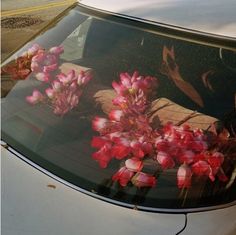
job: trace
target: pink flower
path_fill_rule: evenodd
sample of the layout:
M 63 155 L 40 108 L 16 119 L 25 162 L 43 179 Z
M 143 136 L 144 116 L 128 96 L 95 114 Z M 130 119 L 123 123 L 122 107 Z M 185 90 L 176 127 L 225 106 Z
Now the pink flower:
M 49 49 L 49 53 L 59 55 L 64 52 L 64 50 L 63 46 L 57 46 L 53 47 Z
M 161 166 L 163 170 L 167 169 L 172 168 L 175 166 L 175 163 L 173 159 L 165 152 L 164 152 L 161 151 L 157 153 L 157 157 L 156 158 L 158 162 Z
M 214 152 L 211 156 L 210 154 L 208 159 L 207 159 L 209 163 L 212 168 L 219 168 L 222 164 L 224 160 L 224 155 L 222 153 L 218 152 Z
M 143 149 L 143 144 L 141 143 L 137 140 L 131 140 L 123 136 L 124 137 L 115 138 L 114 141 L 117 147 L 118 146 L 124 146 L 122 147 L 126 150 L 127 156 L 130 153 L 132 153 L 133 156 L 137 158 L 143 158 L 145 154 L 145 153 Z M 124 155 L 122 158 L 125 157 Z M 145 146 L 146 148 L 146 145 Z
M 36 53 L 38 54 L 35 54 L 32 58 L 32 62 L 33 62 L 38 64 L 38 68 L 41 62 L 42 64 L 44 60 L 46 55 L 44 50 L 41 50 Z
M 141 161 L 137 158 L 133 158 L 126 160 L 125 163 L 126 168 L 130 170 L 130 171 L 137 172 L 141 171 L 143 167 L 143 162 Z
M 109 142 L 109 139 L 108 139 L 104 137 L 94 136 L 91 143 L 91 146 L 95 148 L 100 148 L 104 146 L 105 144 Z
M 92 154 L 93 159 L 98 161 L 101 168 L 106 168 L 108 164 L 112 158 L 110 153 L 111 145 L 109 144 L 107 144 L 103 146 L 100 150 Z
M 31 70 L 35 72 L 40 71 L 40 67 L 38 63 L 37 62 L 33 62 L 32 60 L 31 65 Z
M 170 144 L 167 140 L 163 139 L 160 135 L 157 139 L 156 137 L 155 144 L 155 145 L 158 151 L 162 151 L 167 152 L 170 148 Z
M 45 91 L 46 95 L 51 99 L 55 97 L 55 91 L 51 88 L 47 88 Z
M 219 152 L 216 152 L 211 155 L 210 154 L 207 160 L 210 166 L 211 172 L 210 170 L 209 178 L 213 181 L 215 180 L 215 176 L 218 172 L 224 160 L 224 156 L 223 154 Z
M 55 98 L 52 100 L 52 104 L 54 108 L 54 113 L 58 115 L 63 115 L 65 114 L 76 106 L 77 106 L 79 102 L 79 98 L 81 94 L 82 93 L 73 94 L 75 93 L 66 90 L 60 93 L 56 94 Z
M 212 153 L 214 146 L 209 140 L 209 136 L 202 129 L 196 129 L 192 130 L 189 125 L 184 124 L 179 126 L 172 123 L 163 124 L 161 122 L 156 130 L 150 122 L 150 114 L 147 109 L 151 103 L 148 99 L 152 93 L 153 88 L 158 85 L 157 79 L 153 77 L 143 77 L 136 72 L 131 75 L 127 73 L 120 73 L 120 82 L 112 82 L 112 85 L 117 95 L 112 101 L 117 108 L 110 111 L 108 118 L 95 117 L 92 123 L 93 129 L 99 132 L 100 136 L 93 138 L 91 145 L 100 150 L 94 154 L 101 165 L 106 166 L 111 159 L 121 160 L 125 161 L 125 165 L 113 176 L 113 180 L 118 181 L 123 187 L 131 180 L 134 185 L 138 187 L 153 187 L 156 183 L 156 179 L 154 176 L 141 172 L 146 159 L 156 160 L 161 166 L 163 170 L 179 167 L 177 174 L 177 184 L 179 188 L 189 188 L 191 185 L 191 179 L 192 175 L 201 176 L 207 176 L 213 181 L 217 175 L 220 181 L 228 180 L 221 167 L 224 160 L 224 155 L 219 152 Z M 109 146 L 109 151 L 104 151 L 105 146 Z
M 57 53 L 51 53 L 44 50 L 40 48 L 36 51 L 37 50 L 34 50 L 35 52 L 31 60 L 31 70 L 40 74 L 41 74 L 37 79 L 41 81 L 45 81 L 45 77 L 46 78 L 49 80 L 51 74 L 50 73 L 54 71 L 58 68 L 58 63 L 57 65 L 59 54 Z M 51 51 L 59 52 L 61 49 L 62 48 L 53 47 L 55 48 Z M 44 73 L 45 75 L 42 74 Z
M 126 90 L 126 88 L 124 86 L 120 85 L 116 82 L 112 82 L 112 86 L 117 93 L 119 95 L 123 95 L 123 94 Z
M 132 149 L 133 156 L 137 158 L 143 158 L 145 156 L 145 152 L 143 150 L 143 146 L 141 142 L 140 144 L 140 142 L 136 140 L 132 140 L 130 143 L 130 146 Z
M 134 172 L 131 171 L 125 167 L 123 167 L 119 169 L 119 171 L 114 174 L 112 178 L 113 181 L 118 181 L 121 186 L 125 187 L 131 179 L 133 177 L 134 173 Z
M 56 62 L 55 64 L 47 65 L 43 66 L 43 72 L 45 73 L 49 73 L 56 70 L 58 66 Z
M 177 184 L 179 188 L 189 188 L 191 185 L 191 180 L 192 174 L 191 170 L 188 166 L 188 165 L 184 163 L 184 164 L 181 165 L 178 170 L 177 175 Z
M 93 119 L 92 124 L 92 126 L 94 130 L 99 132 L 103 130 L 105 127 L 106 129 L 107 124 L 109 123 L 108 119 L 104 118 L 101 118 L 97 116 Z
M 51 82 L 51 87 L 47 88 L 45 91 L 46 94 L 49 99 L 48 101 L 52 107 L 55 114 L 59 115 L 63 115 L 65 114 L 74 108 L 79 104 L 80 96 L 82 95 L 82 91 L 81 87 L 77 84 L 77 77 L 74 70 L 72 70 L 67 74 L 60 74 L 57 76 L 59 80 L 55 80 Z M 37 76 L 42 76 L 41 80 L 43 80 L 45 73 L 38 73 Z
M 131 88 L 132 83 L 131 82 L 131 78 L 129 74 L 127 73 L 121 73 L 120 76 L 120 80 L 123 86 L 127 88 Z
M 141 187 L 154 187 L 156 184 L 156 179 L 155 177 L 148 174 L 141 172 L 137 172 L 139 173 L 136 173 L 134 177 L 133 177 L 131 181 L 132 181 L 132 182 L 135 186 L 140 188 Z
M 113 156 L 117 159 L 120 160 L 126 157 L 128 157 L 126 156 L 130 153 L 131 149 L 128 147 L 124 145 L 116 145 L 112 147 L 111 154 Z
M 223 182 L 229 181 L 228 180 L 228 178 L 225 174 L 222 168 L 220 168 L 217 174 L 219 180 Z
M 204 176 L 202 175 L 209 176 L 211 169 L 210 171 L 210 167 L 209 164 L 205 161 L 200 160 L 200 161 L 197 162 L 192 165 L 191 168 L 193 173 L 199 176 Z
M 59 92 L 61 90 L 62 86 L 61 82 L 60 82 L 56 80 L 54 80 L 51 85 L 52 85 L 53 90 Z
M 193 151 L 189 150 L 184 150 L 186 151 L 183 151 L 181 155 L 180 154 L 179 159 L 180 163 L 185 163 L 189 164 L 193 162 L 195 157 L 195 153 Z
M 136 113 L 138 112 L 142 112 L 146 109 L 147 99 L 147 95 L 149 92 L 150 88 L 154 83 L 155 78 L 147 77 L 140 76 L 137 72 L 133 72 L 135 73 L 131 76 L 127 73 L 121 73 L 120 76 L 120 82 L 118 83 L 114 81 L 112 85 L 118 96 L 114 99 L 113 100 L 113 104 L 118 106 L 122 109 L 127 111 L 125 112 L 132 112 Z
M 63 116 L 65 114 L 70 111 L 70 107 L 68 102 L 67 101 L 67 97 L 65 97 L 62 93 L 59 97 L 58 95 L 56 99 L 55 97 L 52 101 L 53 110 L 54 114 Z
M 58 115 L 63 115 L 65 114 L 74 108 L 79 104 L 80 97 L 82 94 L 82 87 L 80 85 L 85 85 L 91 80 L 91 76 L 82 72 L 79 74 L 80 86 L 78 83 L 78 75 L 77 77 L 74 70 L 72 70 L 66 74 L 60 73 L 62 74 L 57 75 L 57 80 L 50 81 L 52 74 L 58 67 L 58 60 L 59 56 L 63 51 L 63 46 L 53 47 L 47 51 L 44 50 L 37 45 L 34 45 L 26 54 L 27 57 L 28 53 L 34 54 L 30 56 L 29 65 L 34 73 L 35 72 L 36 79 L 42 82 L 46 82 L 50 83 L 50 87 L 48 87 L 45 91 L 46 96 L 44 97 L 49 104 L 53 108 L 53 112 Z M 27 101 L 33 104 L 40 102 L 42 98 L 34 92 L 32 96 L 25 97 Z
M 121 118 L 124 114 L 122 110 L 112 110 L 109 114 L 109 116 L 110 120 L 119 121 L 121 120 Z
M 35 55 L 38 51 L 39 50 L 43 49 L 37 44 L 33 44 L 31 48 L 28 49 L 27 53 L 30 55 Z
M 78 76 L 77 80 L 77 84 L 80 86 L 85 85 L 90 81 L 92 77 L 91 76 L 89 73 L 84 73 L 86 72 L 81 71 Z
M 135 94 L 140 87 L 139 86 L 140 83 L 143 78 L 144 77 L 139 76 L 138 72 L 133 72 L 135 73 L 131 76 L 127 73 L 121 73 L 120 75 L 120 79 L 121 83 L 119 85 L 121 90 L 120 94 L 117 89 L 117 93 L 121 95 L 123 92 L 123 94 L 127 93 L 127 92 L 131 94 Z
M 156 89 L 158 85 L 158 81 L 155 77 L 147 76 L 144 80 L 142 86 L 142 90 L 143 88 L 146 92 L 150 90 L 154 90 Z
M 127 109 L 128 105 L 127 104 L 128 102 L 126 98 L 122 96 L 118 96 L 112 100 L 112 103 L 117 106 L 119 106 L 123 109 Z
M 37 104 L 38 103 L 43 101 L 44 99 L 44 95 L 43 97 L 42 93 L 37 90 L 34 90 L 31 96 L 27 96 L 26 98 L 27 102 L 28 102 L 33 105 Z
M 142 143 L 142 150 L 146 156 L 146 154 L 152 154 L 153 150 L 153 145 L 150 143 L 143 141 L 145 142 L 141 141 Z
M 41 73 L 37 73 L 35 76 L 37 80 L 44 82 L 48 82 L 49 80 L 50 75 L 47 73 L 39 72 Z
M 66 85 L 72 82 L 77 79 L 76 74 L 75 76 L 75 71 L 73 70 L 71 70 L 67 75 L 63 73 L 62 73 L 58 75 L 57 76 L 58 80 L 64 85 Z
M 193 141 L 191 144 L 190 148 L 195 151 L 200 152 L 207 150 L 208 146 L 206 142 L 204 141 Z

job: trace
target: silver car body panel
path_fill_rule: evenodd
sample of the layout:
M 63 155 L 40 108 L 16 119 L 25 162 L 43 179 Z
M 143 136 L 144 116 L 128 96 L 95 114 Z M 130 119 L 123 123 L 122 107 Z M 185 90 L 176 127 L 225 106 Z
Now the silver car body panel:
M 156 235 L 158 233 L 163 235 L 172 234 L 176 234 L 184 228 L 185 224 L 185 214 L 154 213 L 136 210 L 122 207 L 96 199 L 74 189 L 45 174 L 27 163 L 5 148 L 1 146 L 2 191 L 2 231 L 4 235 L 19 234 L 17 235 L 68 234 L 69 230 L 70 235 L 77 234 L 94 234 L 98 235 L 115 234 L 127 234 L 132 235 L 143 234 Z M 212 235 L 233 235 L 236 231 L 236 220 L 226 218 L 236 218 L 236 206 L 232 206 L 227 208 L 204 212 L 200 212 L 187 214 L 187 225 L 183 233 L 195 235 L 201 234 Z
M 220 0 L 212 0 L 208 1 L 200 0 L 128 0 L 122 0 L 118 1 L 114 0 L 80 0 L 79 3 L 84 5 L 104 11 L 110 12 L 140 19 L 168 25 L 200 32 L 209 34 L 234 38 L 236 37 L 236 0 L 231 0 L 222 1 Z
M 122 207 L 93 198 L 71 188 L 52 178 L 26 163 L 1 146 L 2 188 L 2 233 L 5 235 L 37 235 L 46 234 L 50 235 L 81 234 L 112 235 L 127 234 L 132 235 L 143 234 L 156 235 L 157 232 L 163 235 L 175 234 L 183 228 L 185 223 L 185 216 L 182 214 L 166 214 L 146 212 Z

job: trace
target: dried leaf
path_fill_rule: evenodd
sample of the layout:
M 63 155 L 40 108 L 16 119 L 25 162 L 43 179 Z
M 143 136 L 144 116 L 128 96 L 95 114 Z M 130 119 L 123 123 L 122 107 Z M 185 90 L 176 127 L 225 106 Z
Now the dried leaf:
M 31 71 L 28 65 L 24 65 L 20 63 L 13 64 L 3 67 L 1 71 L 1 74 L 7 74 L 11 75 L 11 78 L 15 80 L 25 80 L 27 77 L 31 72 Z
M 182 81 L 177 79 L 173 79 L 174 82 L 177 87 L 182 91 L 190 98 L 201 107 L 204 107 L 203 101 L 200 95 L 199 94 L 191 84 L 183 80 Z
M 201 78 L 204 85 L 204 86 L 212 91 L 214 90 L 208 79 L 209 79 L 209 76 L 215 73 L 214 72 L 213 70 L 210 70 L 202 74 Z
M 170 50 L 165 46 L 163 48 L 163 61 L 167 62 L 168 61 L 168 57 L 169 57 L 174 60 L 175 60 L 175 58 L 174 47 L 172 46 Z
M 230 136 L 230 135 L 229 131 L 225 128 L 223 123 L 219 121 L 215 121 L 215 122 L 211 124 L 211 126 L 209 130 L 215 134 L 219 139 L 219 140 L 223 141 L 227 141 Z
M 169 77 L 181 91 L 197 104 L 201 107 L 203 107 L 204 106 L 203 101 L 201 97 L 194 87 L 189 83 L 185 81 L 184 80 L 181 76 L 179 70 L 179 66 L 176 64 L 175 59 L 174 49 L 172 46 L 170 50 L 165 46 L 163 48 L 163 66 L 162 64 L 161 72 Z
M 56 189 L 56 186 L 52 184 L 48 184 L 47 187 L 51 188 Z

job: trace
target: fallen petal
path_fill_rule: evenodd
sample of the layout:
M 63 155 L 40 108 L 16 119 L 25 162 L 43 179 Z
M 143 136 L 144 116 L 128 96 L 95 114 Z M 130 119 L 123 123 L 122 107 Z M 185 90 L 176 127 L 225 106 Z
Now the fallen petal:
M 191 170 L 187 164 L 182 164 L 179 168 L 177 174 L 177 184 L 179 188 L 189 188 L 191 185 L 191 180 L 192 174 Z

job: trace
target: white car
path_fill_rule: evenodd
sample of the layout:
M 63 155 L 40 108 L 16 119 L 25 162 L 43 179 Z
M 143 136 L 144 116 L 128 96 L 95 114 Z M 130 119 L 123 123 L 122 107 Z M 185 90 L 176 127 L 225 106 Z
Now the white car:
M 173 234 L 190 235 L 236 235 L 236 46 L 236 3 L 232 0 L 224 1 L 144 0 L 81 0 L 66 10 L 3 63 L 1 70 L 2 78 L 1 120 L 2 214 L 2 235 L 75 235 L 116 235 L 120 234 L 135 235 L 168 235 Z

